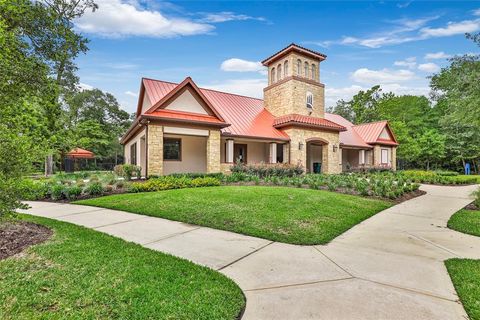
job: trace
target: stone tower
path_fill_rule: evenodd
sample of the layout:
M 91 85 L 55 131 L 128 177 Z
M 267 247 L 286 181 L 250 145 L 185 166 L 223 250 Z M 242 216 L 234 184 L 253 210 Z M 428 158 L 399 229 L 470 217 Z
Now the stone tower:
M 283 116 L 289 114 L 297 114 L 321 118 L 324 118 L 324 85 L 320 81 L 320 62 L 326 59 L 326 55 L 298 46 L 293 43 L 265 60 L 261 63 L 268 68 L 268 85 L 264 90 L 264 106 L 268 110 L 275 116 Z

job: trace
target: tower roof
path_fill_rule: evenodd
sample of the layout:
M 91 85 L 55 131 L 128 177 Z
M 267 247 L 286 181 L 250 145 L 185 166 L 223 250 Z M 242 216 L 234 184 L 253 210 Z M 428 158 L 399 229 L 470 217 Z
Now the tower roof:
M 266 59 L 262 61 L 263 66 L 268 66 L 271 62 L 276 60 L 282 57 L 291 52 L 297 52 L 315 59 L 317 59 L 321 61 L 325 60 L 327 56 L 326 55 L 316 51 L 299 46 L 294 43 L 291 43 L 290 45 L 284 48 Z

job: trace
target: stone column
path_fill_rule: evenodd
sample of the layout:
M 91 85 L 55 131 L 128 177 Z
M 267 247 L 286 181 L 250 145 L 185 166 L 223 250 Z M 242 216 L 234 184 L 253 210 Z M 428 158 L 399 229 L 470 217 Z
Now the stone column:
M 226 153 L 225 162 L 229 163 L 233 163 L 234 161 L 234 140 L 232 139 L 227 139 L 226 142 Z
M 375 145 L 373 151 L 373 165 L 376 166 L 380 166 L 381 164 L 381 147 L 379 145 Z
M 396 171 L 396 147 L 392 147 L 391 152 L 391 160 L 392 170 Z
M 290 163 L 289 159 L 290 149 L 290 144 L 286 143 L 284 144 L 283 145 L 283 163 Z
M 220 149 L 221 141 L 220 134 L 220 130 L 210 130 L 208 139 L 207 140 L 207 173 L 213 173 L 220 172 L 221 168 L 220 163 L 220 153 L 221 153 Z
M 149 124 L 148 127 L 147 147 L 148 161 L 148 170 L 147 175 L 163 175 L 163 127 L 153 124 Z
M 269 146 L 269 163 L 274 164 L 277 162 L 277 144 L 275 143 L 270 143 Z

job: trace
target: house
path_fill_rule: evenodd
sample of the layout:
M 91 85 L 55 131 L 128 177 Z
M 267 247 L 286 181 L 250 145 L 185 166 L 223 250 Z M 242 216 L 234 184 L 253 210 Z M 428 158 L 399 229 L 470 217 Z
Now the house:
M 339 173 L 352 167 L 365 166 L 383 166 L 395 169 L 397 141 L 387 121 L 355 125 L 338 115 L 325 113 L 324 94 L 325 86 L 320 80 L 320 64 L 327 58 L 324 54 L 292 44 L 262 61 L 268 69 L 268 84 L 264 91 L 264 100 L 207 89 L 199 88 L 190 77 L 179 83 L 142 78 L 136 118 L 120 141 L 124 146 L 126 163 L 140 165 L 144 176 L 186 172 L 226 172 L 236 160 L 247 163 L 282 163 L 301 164 L 308 172 Z

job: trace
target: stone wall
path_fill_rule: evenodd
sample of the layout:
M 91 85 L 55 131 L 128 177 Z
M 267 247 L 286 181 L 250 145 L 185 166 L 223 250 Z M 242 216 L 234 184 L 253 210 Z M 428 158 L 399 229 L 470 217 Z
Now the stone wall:
M 154 124 L 149 124 L 147 131 L 148 133 L 147 141 L 148 147 L 147 153 L 148 155 L 148 170 L 147 175 L 163 175 L 163 126 L 158 125 Z
M 208 139 L 207 140 L 207 172 L 212 173 L 221 172 L 220 160 L 221 152 L 221 143 L 220 130 L 210 130 Z
M 381 150 L 383 149 L 387 149 L 388 151 L 388 165 L 393 169 L 391 170 L 396 170 L 396 147 L 377 145 L 374 146 L 373 155 L 373 162 L 374 166 L 381 166 L 385 165 L 381 163 Z
M 304 168 L 307 163 L 307 140 L 314 139 L 318 139 L 326 142 L 322 150 L 322 154 L 323 158 L 322 163 L 322 172 L 327 173 L 339 173 L 342 171 L 341 162 L 341 150 L 339 147 L 339 132 L 314 130 L 301 128 L 291 128 L 284 130 L 291 138 L 290 149 L 290 164 L 301 164 Z M 336 152 L 333 151 L 333 145 L 336 145 Z M 299 148 L 299 143 L 301 143 L 303 147 Z

